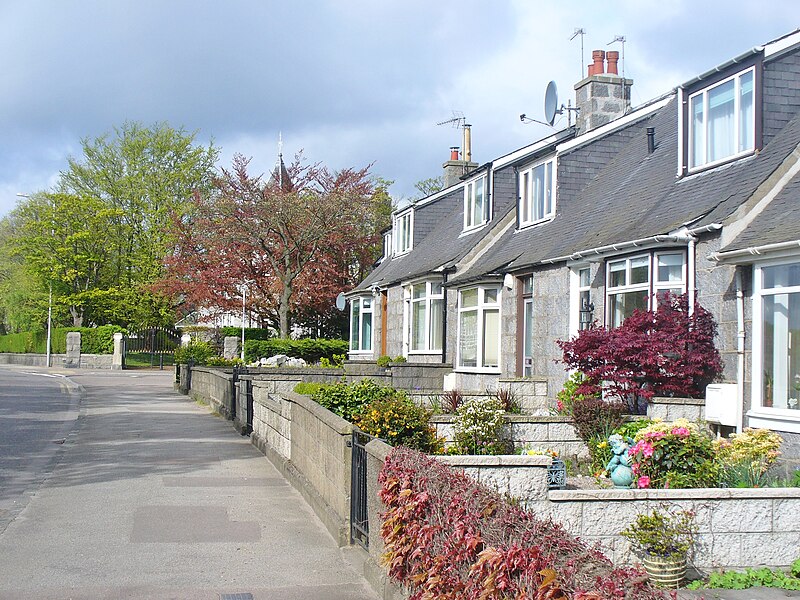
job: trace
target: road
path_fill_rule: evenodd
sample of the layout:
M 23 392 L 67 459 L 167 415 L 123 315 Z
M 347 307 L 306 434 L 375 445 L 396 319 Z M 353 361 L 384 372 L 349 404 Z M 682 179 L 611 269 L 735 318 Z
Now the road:
M 30 497 L 51 471 L 59 457 L 66 437 L 74 429 L 79 414 L 80 388 L 63 376 L 25 370 L 8 369 L 0 370 L 0 463 L 0 534 L 28 503 Z
M 359 574 L 361 554 L 352 549 L 340 550 L 302 498 L 246 438 L 237 435 L 229 423 L 172 390 L 172 372 L 69 372 L 68 380 L 45 377 L 35 369 L 0 367 L 0 397 L 4 399 L 0 433 L 3 440 L 3 494 L 7 523 L 0 536 L 0 598 L 95 599 L 106 598 L 299 600 L 304 599 L 373 600 L 377 597 Z

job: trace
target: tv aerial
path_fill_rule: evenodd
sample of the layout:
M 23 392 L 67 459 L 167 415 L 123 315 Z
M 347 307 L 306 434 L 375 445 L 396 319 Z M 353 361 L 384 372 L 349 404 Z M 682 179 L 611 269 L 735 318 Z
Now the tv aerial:
M 454 128 L 463 128 L 466 124 L 466 119 L 462 111 L 452 110 L 453 118 L 437 123 L 437 126 L 447 125 L 450 124 Z

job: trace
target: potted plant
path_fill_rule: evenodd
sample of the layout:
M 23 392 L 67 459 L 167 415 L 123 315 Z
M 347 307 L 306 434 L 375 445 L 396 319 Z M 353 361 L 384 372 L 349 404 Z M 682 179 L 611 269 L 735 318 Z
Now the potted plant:
M 526 444 L 521 450 L 521 455 L 536 456 L 547 456 L 551 457 L 552 463 L 547 469 L 547 477 L 548 489 L 553 490 L 562 490 L 566 488 L 566 464 L 559 456 L 557 451 L 550 449 L 541 449 L 530 446 Z
M 670 589 L 677 589 L 685 577 L 688 556 L 692 548 L 697 530 L 693 512 L 664 505 L 660 508 L 653 509 L 650 513 L 638 514 L 635 520 L 624 530 L 619 533 L 629 540 L 634 550 L 641 555 L 644 567 L 653 582 L 658 586 Z

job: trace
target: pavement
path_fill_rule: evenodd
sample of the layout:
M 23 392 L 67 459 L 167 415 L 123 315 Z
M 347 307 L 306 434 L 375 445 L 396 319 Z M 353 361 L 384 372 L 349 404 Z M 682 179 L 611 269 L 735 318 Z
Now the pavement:
M 363 551 L 339 548 L 306 503 L 262 454 L 223 420 L 211 414 L 209 410 L 172 391 L 172 371 L 67 371 L 71 393 L 79 393 L 79 414 L 43 477 L 28 484 L 24 506 L 9 517 L 0 535 L 0 599 L 78 599 L 123 598 L 225 600 L 299 600 L 303 599 L 372 600 L 378 598 L 361 575 Z M 0 368 L 0 388 L 8 380 L 7 367 Z

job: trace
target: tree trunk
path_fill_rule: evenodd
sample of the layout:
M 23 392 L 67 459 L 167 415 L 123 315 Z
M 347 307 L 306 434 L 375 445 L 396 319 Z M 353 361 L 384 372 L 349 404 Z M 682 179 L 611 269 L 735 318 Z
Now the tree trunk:
M 291 283 L 284 282 L 280 297 L 278 310 L 279 314 L 279 324 L 280 328 L 279 335 L 281 339 L 287 339 L 289 336 L 289 320 L 288 316 L 289 310 L 289 303 L 292 292 Z
M 84 311 L 75 306 L 70 306 L 70 313 L 72 317 L 73 323 L 73 327 L 82 327 L 84 316 Z

